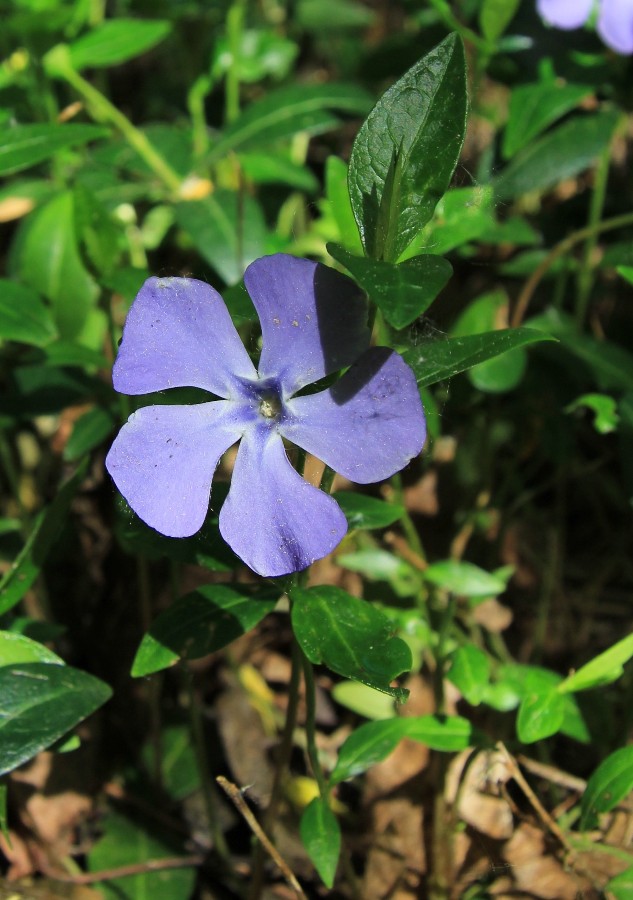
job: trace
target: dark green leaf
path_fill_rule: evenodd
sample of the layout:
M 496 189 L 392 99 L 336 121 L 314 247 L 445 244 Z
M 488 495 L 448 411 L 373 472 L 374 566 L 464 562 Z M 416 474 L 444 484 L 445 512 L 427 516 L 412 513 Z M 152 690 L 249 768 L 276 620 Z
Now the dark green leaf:
M 320 877 L 327 888 L 332 888 L 340 853 L 341 841 L 340 828 L 336 817 L 329 807 L 321 798 L 317 797 L 313 799 L 304 812 L 301 819 L 300 830 L 302 842 Z
M 3 129 L 0 133 L 0 175 L 5 175 L 25 169 L 53 157 L 60 149 L 108 136 L 108 130 L 94 125 L 68 124 L 30 124 L 28 125 L 17 125 Z
M 354 29 L 366 27 L 372 24 L 376 17 L 376 13 L 363 4 L 354 0 L 298 0 L 294 16 L 299 25 L 309 31 L 320 33 L 348 29 Z
M 63 456 L 65 460 L 72 461 L 76 460 L 102 443 L 114 429 L 116 420 L 110 411 L 102 407 L 94 407 L 78 419 L 64 449 Z
M 100 68 L 123 63 L 149 50 L 165 38 L 172 28 L 169 21 L 117 18 L 104 22 L 69 45 L 70 58 L 74 68 L 79 71 L 85 68 Z
M 562 696 L 554 690 L 544 693 L 529 692 L 525 695 L 521 702 L 517 718 L 517 733 L 519 740 L 525 743 L 532 743 L 541 740 L 554 734 L 560 730 L 564 720 L 565 706 Z
M 226 155 L 229 151 L 269 145 L 279 140 L 287 139 L 302 131 L 317 133 L 330 129 L 338 124 L 337 112 L 363 116 L 371 104 L 366 92 L 357 86 L 330 83 L 325 85 L 293 85 L 268 92 L 263 98 L 248 106 L 235 122 L 226 129 L 210 151 L 209 160 L 214 161 Z
M 153 673 L 172 665 L 182 659 L 196 659 L 222 648 L 257 625 L 276 605 L 278 594 L 270 591 L 257 593 L 244 587 L 237 588 L 220 585 L 205 585 L 181 598 L 158 617 L 144 637 L 135 658 L 132 668 L 132 675 L 138 677 Z
M 162 787 L 176 800 L 182 800 L 200 788 L 200 780 L 196 750 L 192 742 L 190 728 L 182 725 L 164 727 L 160 734 Z M 148 772 L 152 772 L 155 761 L 155 742 L 151 739 L 143 746 L 142 756 Z
M 515 86 L 511 93 L 508 120 L 504 133 L 503 144 L 503 154 L 506 159 L 510 158 L 519 150 L 524 147 L 547 127 L 572 109 L 591 93 L 591 88 L 583 85 L 564 84 L 556 80 L 544 83 Z
M 598 767 L 589 778 L 586 789 L 581 801 L 581 828 L 587 829 L 595 826 L 597 815 L 611 810 L 633 790 L 633 744 L 617 750 L 608 756 Z
M 404 513 L 404 508 L 400 505 L 386 502 L 366 495 L 347 491 L 338 491 L 333 494 L 334 498 L 345 513 L 350 529 L 371 529 L 387 527 L 401 518 Z
M 464 50 L 457 35 L 451 35 L 414 66 L 380 99 L 363 124 L 353 145 L 349 171 L 350 198 L 367 256 L 395 262 L 432 215 L 438 201 L 447 189 L 460 153 L 465 133 L 467 98 Z
M 574 176 L 588 168 L 609 144 L 620 118 L 618 110 L 606 110 L 592 115 L 579 116 L 557 127 L 515 157 L 507 167 L 494 181 L 495 195 L 501 199 L 510 199 L 532 191 L 546 191 L 563 180 Z
M 45 345 L 55 338 L 56 330 L 50 310 L 35 291 L 15 282 L 0 278 L 0 339 L 16 341 L 40 347 Z
M 240 280 L 247 265 L 263 254 L 266 234 L 265 222 L 259 204 L 248 194 L 241 198 L 235 192 L 217 191 L 206 199 L 177 204 L 175 208 L 176 222 L 189 236 L 203 259 L 212 266 L 227 284 L 232 285 Z
M 29 663 L 0 667 L 0 774 L 12 770 L 52 744 L 105 702 L 111 695 L 111 689 L 101 681 L 86 673 L 66 666 L 43 663 Z
M 347 268 L 357 282 L 381 310 L 387 320 L 394 328 L 403 329 L 424 313 L 447 283 L 452 273 L 452 267 L 449 262 L 441 257 L 429 254 L 414 257 L 398 264 L 353 255 L 339 245 L 328 243 L 327 250 L 335 259 Z
M 52 503 L 38 515 L 23 549 L 0 581 L 0 614 L 4 614 L 18 603 L 35 580 L 50 550 L 59 536 L 71 502 L 86 472 L 87 461 L 80 465 L 75 473 L 60 489 Z
M 393 627 L 384 614 L 367 602 L 351 596 L 339 588 L 324 586 L 307 589 L 293 589 L 292 625 L 296 636 L 305 654 L 312 663 L 325 665 L 338 674 L 366 684 L 400 699 L 406 698 L 408 692 L 403 689 L 391 687 L 391 681 L 411 667 L 411 653 L 405 642 L 393 635 Z
M 413 369 L 420 387 L 425 387 L 450 378 L 480 363 L 513 349 L 544 340 L 551 340 L 552 336 L 530 328 L 521 327 L 488 332 L 483 334 L 442 340 L 428 340 L 406 351 L 403 355 L 405 360 Z
M 408 720 L 403 717 L 366 723 L 354 730 L 341 746 L 335 767 L 330 777 L 330 781 L 333 785 L 361 774 L 388 756 L 396 747 L 400 741 L 406 734 Z

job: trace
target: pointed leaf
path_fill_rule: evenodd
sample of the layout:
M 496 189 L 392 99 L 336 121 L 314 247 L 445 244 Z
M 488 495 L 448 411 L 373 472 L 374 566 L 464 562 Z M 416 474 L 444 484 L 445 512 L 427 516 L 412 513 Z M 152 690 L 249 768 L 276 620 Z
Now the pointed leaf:
M 5 666 L 24 663 L 38 662 L 57 665 L 64 665 L 64 661 L 52 651 L 42 644 L 19 633 L 4 631 L 0 631 L 0 667 Z
M 292 590 L 292 624 L 296 637 L 309 660 L 317 665 L 321 663 L 343 676 L 366 684 L 402 700 L 409 694 L 404 689 L 391 687 L 391 681 L 411 667 L 411 653 L 406 643 L 393 635 L 393 626 L 384 614 L 367 602 L 351 596 L 341 589 L 328 586 Z
M 565 707 L 564 698 L 554 690 L 543 693 L 529 692 L 521 701 L 517 718 L 517 733 L 519 740 L 525 743 L 532 743 L 541 740 L 554 734 L 560 730 L 565 716 Z
M 126 18 L 118 18 L 105 21 L 98 26 L 69 45 L 70 59 L 74 68 L 79 71 L 85 68 L 101 68 L 119 64 L 138 56 L 155 46 L 168 35 L 172 27 L 170 22 L 161 20 L 146 20 Z
M 557 688 L 560 693 L 568 693 L 580 691 L 610 683 L 618 679 L 623 673 L 623 667 L 633 656 L 633 634 L 621 640 L 568 676 Z
M 332 495 L 343 511 L 347 519 L 350 529 L 371 529 L 384 528 L 399 520 L 404 513 L 404 507 L 397 504 L 389 503 L 370 496 L 349 491 L 337 491 Z
M 585 829 L 594 827 L 598 815 L 611 810 L 633 790 L 633 744 L 617 750 L 606 758 L 593 773 L 588 781 L 586 789 L 581 801 L 581 828 Z
M 504 133 L 502 149 L 504 158 L 508 159 L 554 122 L 575 107 L 586 97 L 591 94 L 591 87 L 584 85 L 563 84 L 557 80 L 549 82 L 515 86 L 511 92 L 508 121 Z
M 25 169 L 51 158 L 62 148 L 87 142 L 102 137 L 107 137 L 109 133 L 107 129 L 93 125 L 69 124 L 31 124 L 27 125 L 18 125 L 6 128 L 0 134 L 0 175 L 5 175 Z
M 351 202 L 366 252 L 370 257 L 395 262 L 431 216 L 438 201 L 449 185 L 464 140 L 467 102 L 465 62 L 462 41 L 455 35 L 450 36 L 412 67 L 378 102 L 362 126 L 354 143 L 350 160 L 349 181 Z
M 407 718 L 392 718 L 363 724 L 359 727 L 345 740 L 340 749 L 336 765 L 330 777 L 330 781 L 333 785 L 361 774 L 388 756 L 396 747 L 402 738 L 406 736 L 407 724 Z
M 340 853 L 341 841 L 341 834 L 339 825 L 335 815 L 321 797 L 313 799 L 304 812 L 300 824 L 300 832 L 302 841 L 323 882 L 327 888 L 332 888 Z
M 50 310 L 35 291 L 13 281 L 0 278 L 0 339 L 16 341 L 39 347 L 46 345 L 56 337 L 56 330 Z

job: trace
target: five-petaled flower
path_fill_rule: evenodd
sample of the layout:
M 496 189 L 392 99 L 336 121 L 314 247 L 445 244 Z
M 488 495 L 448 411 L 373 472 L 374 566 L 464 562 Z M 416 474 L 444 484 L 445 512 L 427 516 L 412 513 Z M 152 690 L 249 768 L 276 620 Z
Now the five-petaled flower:
M 105 465 L 123 496 L 142 520 L 160 533 L 174 537 L 188 537 L 200 529 L 208 511 L 212 479 L 220 458 L 230 446 L 240 441 L 229 492 L 218 517 L 221 534 L 236 554 L 255 571 L 269 577 L 301 570 L 333 550 L 348 530 L 345 516 L 333 498 L 305 481 L 287 459 L 283 439 L 291 441 L 356 483 L 377 482 L 397 472 L 421 451 L 425 437 L 424 416 L 414 374 L 397 353 L 385 347 L 369 347 L 365 298 L 348 278 L 323 265 L 281 254 L 256 259 L 247 269 L 244 280 L 261 322 L 262 348 L 257 370 L 245 349 L 220 294 L 204 282 L 185 278 L 150 278 L 144 283 L 129 312 L 112 375 L 115 390 L 135 396 L 176 387 L 198 387 L 221 399 L 189 405 L 154 405 L 137 409 L 122 428 L 108 454 Z M 311 394 L 303 389 L 351 364 L 336 384 Z
M 633 0 L 597 0 L 598 12 L 596 27 L 598 33 L 605 44 L 620 54 L 633 54 Z M 581 27 L 589 18 L 596 4 L 596 0 L 537 0 L 538 11 L 542 18 L 551 25 L 563 29 L 573 29 Z

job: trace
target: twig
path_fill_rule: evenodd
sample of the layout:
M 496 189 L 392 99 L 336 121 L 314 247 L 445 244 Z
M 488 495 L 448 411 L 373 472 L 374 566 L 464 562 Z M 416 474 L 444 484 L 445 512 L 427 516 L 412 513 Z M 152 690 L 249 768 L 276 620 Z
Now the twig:
M 552 766 L 538 762 L 522 755 L 518 755 L 517 760 L 523 767 L 536 776 L 544 779 L 553 784 L 571 791 L 577 792 L 582 794 L 586 788 L 586 781 L 578 777 L 569 774 Z
M 194 868 L 202 865 L 205 859 L 204 855 L 194 855 L 186 857 L 179 857 L 155 859 L 141 863 L 131 864 L 101 871 L 77 874 L 59 873 L 47 870 L 42 872 L 46 877 L 52 880 L 79 885 L 83 885 L 151 872 L 180 868 Z
M 292 871 L 269 839 L 246 803 L 240 790 L 236 785 L 230 782 L 223 776 L 217 776 L 216 781 L 232 801 L 259 841 L 269 854 L 282 873 L 287 882 L 301 900 L 308 900 L 306 896 Z

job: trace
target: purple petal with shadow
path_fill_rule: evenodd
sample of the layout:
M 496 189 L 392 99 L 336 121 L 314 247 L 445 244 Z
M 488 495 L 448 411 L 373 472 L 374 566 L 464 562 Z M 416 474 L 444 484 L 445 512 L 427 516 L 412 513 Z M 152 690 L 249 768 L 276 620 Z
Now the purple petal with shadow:
M 311 395 L 296 397 L 286 403 L 286 416 L 280 428 L 282 435 L 317 457 L 336 471 L 355 482 L 363 484 L 383 480 L 401 469 L 422 450 L 426 434 L 425 421 L 418 388 L 413 372 L 397 353 L 387 348 L 379 347 L 368 350 L 352 368 L 330 389 Z
M 581 27 L 587 20 L 591 12 L 594 0 L 538 0 L 537 9 L 540 16 L 549 24 L 558 28 L 571 30 Z
M 367 325 L 366 301 L 360 289 L 347 277 L 326 266 L 284 254 L 277 254 L 258 259 L 247 268 L 244 278 L 246 287 L 259 315 L 262 331 L 262 351 L 258 369 L 261 378 L 276 377 L 282 386 L 285 397 L 291 396 L 297 390 L 351 364 L 369 345 L 370 334 Z
M 263 576 L 272 577 L 302 570 L 334 549 L 346 533 L 347 523 L 344 514 L 333 499 L 304 480 L 288 462 L 281 437 L 273 427 L 261 425 L 248 431 L 240 444 L 229 493 L 220 512 L 219 525 L 221 534 L 237 555 L 253 570 Z
M 106 466 L 118 489 L 138 516 L 152 528 L 169 537 L 188 537 L 201 528 L 209 506 L 212 477 L 222 454 L 242 436 L 244 411 L 240 405 L 229 401 L 214 401 L 190 406 L 148 406 L 135 411 L 120 431 L 106 458 Z
M 145 282 L 128 313 L 118 354 L 113 369 L 113 383 L 116 390 L 125 394 L 137 395 L 177 387 L 199 387 L 221 397 L 230 398 L 236 395 L 236 377 L 256 378 L 256 372 L 235 328 L 222 298 L 210 285 L 194 279 L 152 277 Z
M 633 53 L 633 0 L 602 0 L 597 25 L 597 30 L 604 43 L 619 54 L 628 55 Z

